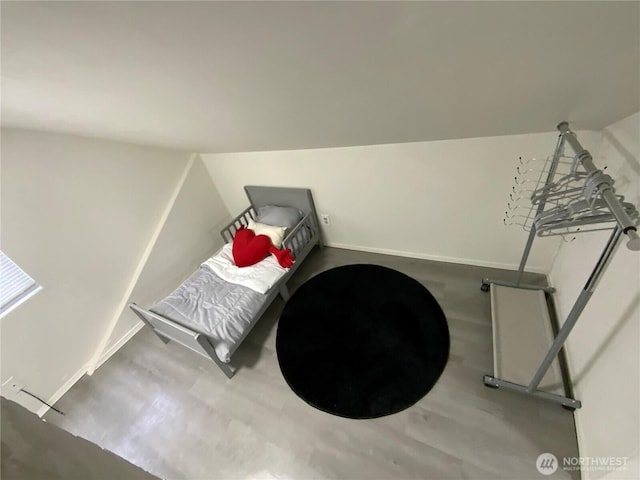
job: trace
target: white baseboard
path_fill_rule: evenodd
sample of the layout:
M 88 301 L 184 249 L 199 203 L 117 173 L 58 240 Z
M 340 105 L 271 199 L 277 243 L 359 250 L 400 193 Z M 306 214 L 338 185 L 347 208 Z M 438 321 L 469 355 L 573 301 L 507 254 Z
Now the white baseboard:
M 135 325 L 118 340 L 112 347 L 105 351 L 96 364 L 92 372 L 88 373 L 91 375 L 98 368 L 103 364 L 125 344 L 139 331 L 145 326 L 144 322 L 138 321 Z
M 132 328 L 110 348 L 101 356 L 92 373 L 103 364 L 136 334 L 140 329 L 144 327 L 144 323 L 140 321 Z M 86 364 L 81 368 L 66 381 L 46 402 L 53 406 L 61 397 L 71 389 L 73 385 L 81 379 L 85 374 L 89 374 L 89 369 L 90 365 Z M 51 407 L 44 405 L 36 412 L 39 417 L 44 416 Z
M 324 245 L 330 247 L 374 253 L 404 257 L 429 260 L 441 262 L 469 265 L 491 268 L 505 269 L 510 270 L 518 270 L 519 264 L 513 264 L 494 262 L 489 262 L 480 260 L 464 258 L 439 256 L 422 253 L 394 250 L 354 245 L 328 242 Z M 527 271 L 546 275 L 547 273 L 545 269 L 538 267 L 527 267 Z
M 578 455 L 582 456 L 584 449 L 584 442 L 585 438 L 584 435 L 584 431 L 582 423 L 582 415 L 581 409 L 577 409 L 573 414 L 576 433 L 576 437 L 578 450 Z M 583 478 L 588 478 L 593 475 L 584 471 L 583 470 L 582 475 Z M 578 399 L 581 397 L 574 392 L 574 398 Z
M 50 405 L 54 405 L 74 384 L 82 378 L 87 371 L 87 365 L 85 365 L 80 369 L 67 380 L 47 401 Z M 51 408 L 43 404 L 42 408 L 41 406 L 36 413 L 40 417 L 44 416 L 48 411 Z

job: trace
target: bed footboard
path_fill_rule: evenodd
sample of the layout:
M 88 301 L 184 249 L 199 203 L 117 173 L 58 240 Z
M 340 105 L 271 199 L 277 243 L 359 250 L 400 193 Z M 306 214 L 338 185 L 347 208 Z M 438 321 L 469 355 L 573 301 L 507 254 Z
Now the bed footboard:
M 195 332 L 172 321 L 158 314 L 144 309 L 133 303 L 128 305 L 134 313 L 146 324 L 152 328 L 154 332 L 163 342 L 167 343 L 171 340 L 176 342 L 205 357 L 213 360 L 228 378 L 232 378 L 236 370 L 229 365 L 223 362 L 219 359 L 213 346 L 205 335 Z

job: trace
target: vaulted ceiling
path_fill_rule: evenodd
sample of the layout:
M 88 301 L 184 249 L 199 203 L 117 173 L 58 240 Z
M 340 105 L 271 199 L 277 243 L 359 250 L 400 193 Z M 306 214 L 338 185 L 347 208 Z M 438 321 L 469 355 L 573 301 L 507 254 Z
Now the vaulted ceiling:
M 220 152 L 308 148 L 434 140 L 551 131 L 560 120 L 569 120 L 574 128 L 599 129 L 640 109 L 640 2 L 627 2 L 59 2 L 1 2 L 2 125 L 86 135 L 205 152 Z

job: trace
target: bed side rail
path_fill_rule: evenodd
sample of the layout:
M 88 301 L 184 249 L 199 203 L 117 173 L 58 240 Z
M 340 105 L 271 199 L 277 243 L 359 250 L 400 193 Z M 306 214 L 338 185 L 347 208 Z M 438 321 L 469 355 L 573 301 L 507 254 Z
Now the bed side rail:
M 167 343 L 172 340 L 189 349 L 201 355 L 214 361 L 227 377 L 231 378 L 235 372 L 231 366 L 223 362 L 218 358 L 214 348 L 206 336 L 182 326 L 163 316 L 142 308 L 133 303 L 128 306 L 144 323 L 151 327 L 154 332 L 163 342 Z
M 250 219 L 255 220 L 256 216 L 256 212 L 251 205 L 244 210 L 227 225 L 220 231 L 220 233 L 225 243 L 228 243 L 232 241 L 237 231 L 243 226 L 247 226 Z
M 318 233 L 318 227 L 313 212 L 311 212 L 306 214 L 304 218 L 299 222 L 297 226 L 289 232 L 283 241 L 282 248 L 284 249 L 289 248 L 294 256 L 297 257 L 299 253 Z

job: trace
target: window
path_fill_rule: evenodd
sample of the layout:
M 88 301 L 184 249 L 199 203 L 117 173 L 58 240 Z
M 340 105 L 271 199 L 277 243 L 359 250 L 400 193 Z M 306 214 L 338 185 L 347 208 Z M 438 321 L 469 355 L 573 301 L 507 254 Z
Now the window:
M 39 291 L 42 287 L 39 285 L 6 255 L 0 251 L 0 318 L 1 318 Z

